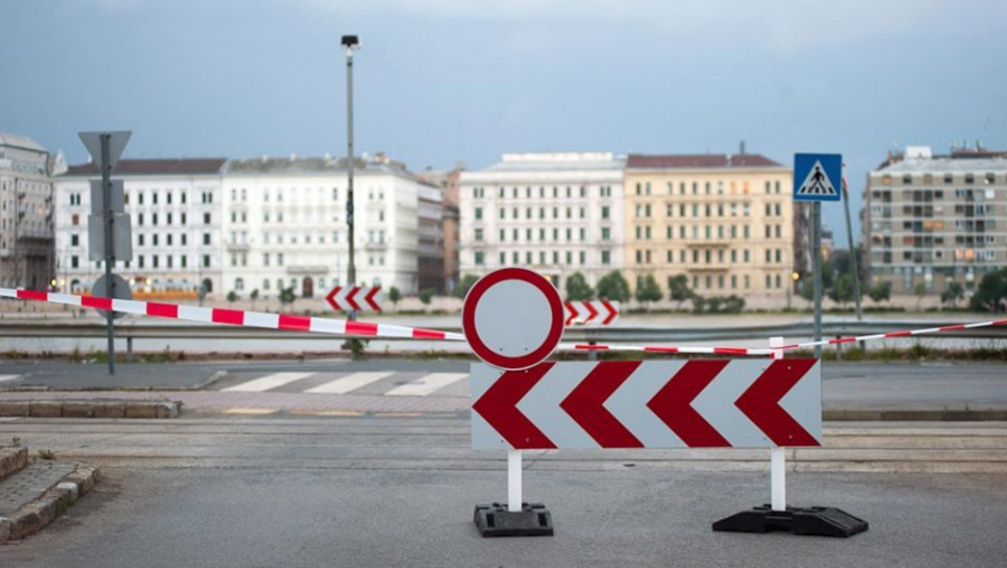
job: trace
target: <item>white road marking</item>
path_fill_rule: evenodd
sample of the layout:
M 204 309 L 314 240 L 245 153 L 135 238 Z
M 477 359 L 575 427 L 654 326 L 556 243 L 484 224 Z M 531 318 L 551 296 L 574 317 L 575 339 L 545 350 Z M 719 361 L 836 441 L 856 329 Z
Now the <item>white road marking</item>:
M 269 375 L 230 387 L 223 389 L 223 391 L 238 392 L 262 392 L 288 384 L 295 381 L 309 377 L 316 373 L 304 373 L 282 372 Z
M 467 377 L 468 373 L 431 373 L 419 379 L 400 386 L 386 393 L 389 396 L 426 396 L 438 390 L 463 379 Z
M 20 375 L 0 375 L 0 383 L 8 381 L 11 381 L 16 380 L 20 378 Z
M 356 372 L 310 389 L 304 392 L 312 393 L 343 394 L 366 386 L 392 375 L 394 373 L 388 372 Z

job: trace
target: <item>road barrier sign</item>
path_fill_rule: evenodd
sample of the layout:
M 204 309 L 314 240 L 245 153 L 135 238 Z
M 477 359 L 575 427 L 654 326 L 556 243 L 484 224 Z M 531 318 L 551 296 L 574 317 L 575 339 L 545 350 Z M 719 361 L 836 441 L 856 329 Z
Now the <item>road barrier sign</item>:
M 128 284 L 121 276 L 113 274 L 111 278 L 113 282 L 112 291 L 113 289 L 112 297 L 121 300 L 131 300 L 132 296 L 130 288 Z M 96 297 L 107 298 L 106 276 L 102 275 L 94 284 L 92 290 L 92 295 Z M 104 318 L 108 317 L 109 310 L 98 308 L 95 310 Z M 113 319 L 118 319 L 125 316 L 125 312 L 119 312 L 111 311 Z
M 565 323 L 567 327 L 574 325 L 597 326 L 609 326 L 619 318 L 619 302 L 610 302 L 606 300 L 598 300 L 596 301 L 568 301 L 564 303 L 565 313 Z
M 537 273 L 523 268 L 505 268 L 486 275 L 474 284 L 465 298 L 462 317 L 463 332 L 472 349 L 480 359 L 500 369 L 517 370 L 529 368 L 543 361 L 551 355 L 561 340 L 564 326 L 562 300 L 550 281 Z
M 544 363 L 523 371 L 503 371 L 475 363 L 471 371 L 472 423 L 472 447 L 478 449 L 653 448 L 725 448 L 820 447 L 822 438 L 820 365 L 814 359 L 750 360 L 626 361 L 589 363 L 573 362 Z
M 383 294 L 380 287 L 354 286 L 334 286 L 326 296 L 326 300 L 335 311 L 371 311 L 380 312 L 383 299 Z

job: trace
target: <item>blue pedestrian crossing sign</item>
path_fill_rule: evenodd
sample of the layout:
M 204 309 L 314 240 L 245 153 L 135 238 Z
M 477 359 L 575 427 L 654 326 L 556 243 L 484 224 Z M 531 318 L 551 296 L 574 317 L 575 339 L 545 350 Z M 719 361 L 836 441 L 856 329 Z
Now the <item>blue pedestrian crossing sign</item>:
M 800 201 L 841 201 L 842 165 L 842 156 L 838 154 L 805 154 L 799 153 L 795 155 L 794 170 L 794 199 Z

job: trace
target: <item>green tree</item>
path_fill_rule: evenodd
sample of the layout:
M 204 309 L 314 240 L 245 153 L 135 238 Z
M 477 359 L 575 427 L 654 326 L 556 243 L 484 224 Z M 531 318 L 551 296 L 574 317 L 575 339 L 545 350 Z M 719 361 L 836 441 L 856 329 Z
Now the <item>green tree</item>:
M 838 276 L 829 292 L 828 297 L 838 304 L 844 304 L 855 300 L 854 280 L 851 273 L 843 273 Z
M 282 288 L 279 293 L 279 299 L 282 305 L 286 306 L 293 303 L 296 299 L 295 291 L 293 287 L 287 288 Z
M 470 289 L 479 279 L 477 276 L 469 274 L 462 277 L 456 287 L 454 293 L 456 297 L 464 299 Z
M 429 305 L 436 292 L 433 288 L 427 288 L 419 291 L 419 298 L 421 302 L 425 305 Z
M 989 312 L 993 313 L 1003 311 L 1005 306 L 1005 300 L 1007 300 L 1007 268 L 1003 268 L 994 272 L 986 274 L 981 281 L 979 286 L 975 293 L 970 300 L 970 308 L 976 311 Z
M 584 275 L 580 272 L 576 272 L 566 279 L 566 291 L 567 301 L 585 301 L 592 300 L 594 296 L 594 291 L 587 281 Z
M 397 303 L 403 298 L 400 291 L 397 287 L 393 286 L 389 290 L 388 295 L 388 299 L 393 305 L 397 305 Z
M 239 299 L 239 295 L 235 291 L 231 290 L 227 295 L 226 298 L 229 303 L 233 303 Z
M 628 301 L 630 297 L 629 284 L 618 270 L 614 270 L 601 278 L 597 284 L 597 296 L 602 299 L 623 302 Z
M 255 309 L 255 304 L 258 299 L 260 295 L 259 290 L 255 289 L 251 292 L 249 297 L 252 303 L 251 309 L 254 311 Z
M 940 295 L 942 304 L 946 304 L 950 303 L 952 307 L 956 307 L 959 300 L 961 300 L 964 296 L 964 288 L 959 282 L 952 280 L 947 283 L 945 290 Z
M 688 282 L 688 278 L 684 273 L 668 278 L 669 294 L 670 300 L 677 302 L 679 311 L 681 309 L 682 303 L 690 299 L 694 296 L 694 292 L 689 287 Z
M 891 296 L 891 283 L 886 281 L 882 281 L 877 283 L 870 289 L 869 296 L 874 302 L 878 303 L 890 300 Z
M 921 304 L 924 297 L 926 296 L 927 292 L 926 283 L 921 282 L 914 285 L 914 294 L 917 298 L 917 304 L 916 308 L 919 312 L 921 309 Z
M 659 301 L 662 297 L 662 293 L 656 280 L 652 274 L 638 276 L 635 294 L 635 299 L 649 308 L 649 302 Z

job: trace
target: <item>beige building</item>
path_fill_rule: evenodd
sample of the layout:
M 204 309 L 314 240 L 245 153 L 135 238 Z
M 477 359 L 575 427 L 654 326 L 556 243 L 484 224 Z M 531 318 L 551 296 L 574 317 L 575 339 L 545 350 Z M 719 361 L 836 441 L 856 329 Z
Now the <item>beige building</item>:
M 792 197 L 792 170 L 758 154 L 721 155 L 630 155 L 627 160 L 624 185 L 625 245 L 625 275 L 634 291 L 638 276 L 653 274 L 667 300 L 670 277 L 685 273 L 693 291 L 703 296 L 739 295 L 749 299 L 783 299 L 790 287 L 794 261 L 794 203 Z
M 863 226 L 868 250 L 869 271 L 873 282 L 891 282 L 893 294 L 913 294 L 920 283 L 929 292 L 941 292 L 954 279 L 967 291 L 974 290 L 985 274 L 1007 265 L 1007 152 L 991 152 L 978 145 L 972 148 L 953 148 L 950 155 L 934 156 L 929 146 L 909 147 L 904 154 L 892 155 L 876 170 L 869 174 L 865 196 L 866 206 Z

